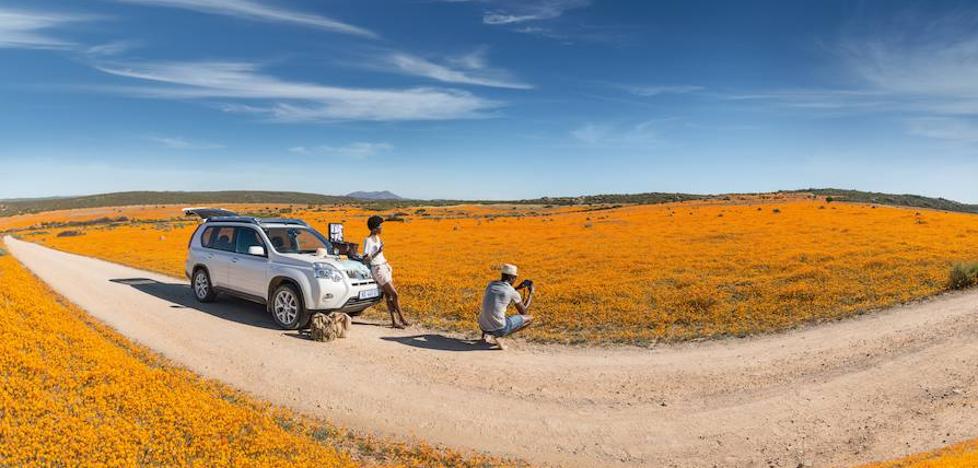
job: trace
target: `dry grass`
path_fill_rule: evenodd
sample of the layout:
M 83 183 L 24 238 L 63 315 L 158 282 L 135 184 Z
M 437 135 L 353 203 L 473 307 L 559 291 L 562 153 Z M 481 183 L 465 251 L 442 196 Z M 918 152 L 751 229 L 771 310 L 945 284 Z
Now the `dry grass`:
M 978 262 L 970 263 L 955 263 L 951 268 L 949 280 L 949 287 L 952 289 L 963 289 L 975 286 L 978 282 Z
M 410 466 L 458 465 L 483 466 L 500 462 L 494 459 L 463 457 L 460 453 L 367 438 L 258 402 L 238 392 L 168 364 L 165 360 L 130 342 L 57 297 L 10 256 L 0 258 L 0 364 L 0 466 L 63 465 L 164 466 L 356 466 L 367 464 Z
M 518 263 L 523 277 L 534 279 L 539 291 L 532 312 L 541 320 L 524 335 L 536 340 L 564 342 L 642 342 L 726 335 L 736 336 L 782 329 L 807 322 L 833 319 L 938 293 L 948 288 L 948 272 L 953 263 L 978 260 L 978 215 L 836 203 L 797 198 L 678 203 L 585 211 L 586 207 L 471 206 L 400 209 L 402 221 L 385 224 L 385 248 L 408 315 L 431 327 L 472 332 L 483 289 L 503 262 Z M 110 228 L 84 228 L 86 236 L 59 239 L 55 231 L 31 238 L 63 249 L 182 277 L 187 241 L 194 225 L 173 228 L 145 224 Z M 348 238 L 359 243 L 366 234 L 364 219 L 375 212 L 328 207 L 293 212 L 325 232 L 327 222 L 346 222 Z

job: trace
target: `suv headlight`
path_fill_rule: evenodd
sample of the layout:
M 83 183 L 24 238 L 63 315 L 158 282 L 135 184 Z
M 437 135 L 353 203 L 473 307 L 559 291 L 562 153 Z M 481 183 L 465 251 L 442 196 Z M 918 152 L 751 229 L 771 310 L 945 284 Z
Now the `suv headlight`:
M 329 279 L 335 282 L 341 282 L 343 279 L 343 275 L 341 271 L 335 267 L 327 263 L 318 263 L 314 263 L 314 274 L 317 279 Z

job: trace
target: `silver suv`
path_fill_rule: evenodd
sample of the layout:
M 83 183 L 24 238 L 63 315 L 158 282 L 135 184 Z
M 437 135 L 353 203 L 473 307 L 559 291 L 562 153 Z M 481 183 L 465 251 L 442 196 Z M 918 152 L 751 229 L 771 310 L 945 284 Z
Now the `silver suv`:
M 221 209 L 189 208 L 184 212 L 204 219 L 190 239 L 185 270 L 196 298 L 203 303 L 213 301 L 219 293 L 226 293 L 266 305 L 275 322 L 284 329 L 306 328 L 312 313 L 339 311 L 355 316 L 380 301 L 381 294 L 368 269 L 361 262 L 340 257 L 333 243 L 303 221 L 294 219 L 244 217 Z

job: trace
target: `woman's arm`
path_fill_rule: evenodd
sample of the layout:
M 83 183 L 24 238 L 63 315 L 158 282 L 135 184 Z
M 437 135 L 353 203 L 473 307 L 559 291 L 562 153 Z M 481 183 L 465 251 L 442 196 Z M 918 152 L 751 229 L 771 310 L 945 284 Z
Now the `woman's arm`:
M 383 251 L 383 242 L 372 241 L 369 236 L 364 242 L 364 249 L 362 257 L 365 261 L 369 263 L 375 256 Z

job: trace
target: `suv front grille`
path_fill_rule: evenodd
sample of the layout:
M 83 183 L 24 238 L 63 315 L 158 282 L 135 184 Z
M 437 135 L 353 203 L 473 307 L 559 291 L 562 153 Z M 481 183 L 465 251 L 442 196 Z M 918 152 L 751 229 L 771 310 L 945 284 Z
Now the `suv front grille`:
M 360 304 L 378 302 L 383 298 L 381 297 L 366 299 L 360 299 L 355 297 L 349 299 L 344 305 L 343 307 L 347 307 L 354 306 Z

